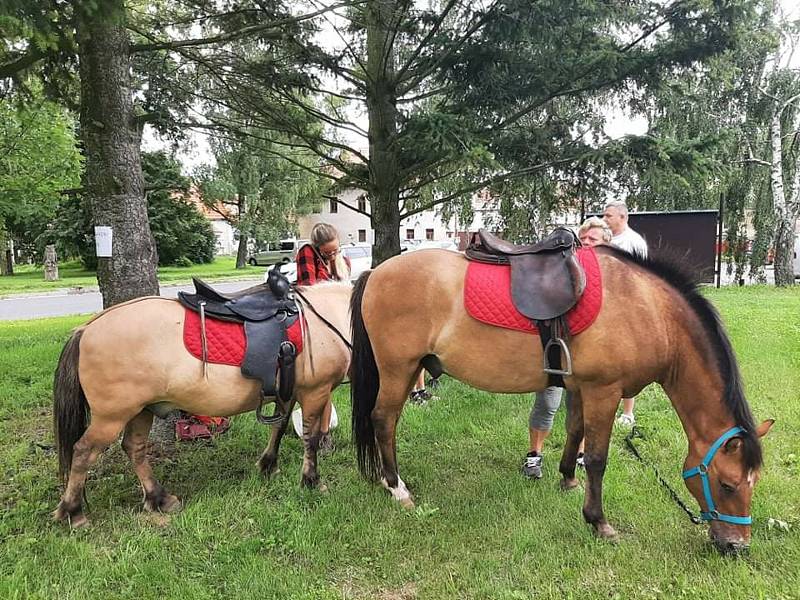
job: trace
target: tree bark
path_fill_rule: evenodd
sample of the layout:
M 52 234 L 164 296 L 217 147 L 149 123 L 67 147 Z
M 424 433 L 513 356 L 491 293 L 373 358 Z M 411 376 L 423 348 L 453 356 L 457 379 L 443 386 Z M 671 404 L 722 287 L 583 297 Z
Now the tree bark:
M 367 20 L 367 70 L 366 101 L 368 113 L 369 167 L 371 214 L 371 224 L 375 233 L 372 267 L 400 253 L 400 211 L 399 206 L 400 172 L 399 154 L 396 142 L 398 123 L 394 39 L 390 33 L 388 23 L 396 8 L 394 0 L 375 0 L 366 8 Z
M 46 246 L 45 250 L 44 271 L 45 281 L 55 281 L 59 280 L 57 257 L 55 245 L 50 244 Z
M 9 258 L 11 254 L 9 247 L 9 237 L 4 227 L 0 224 L 0 276 L 13 275 L 13 267 Z
M 772 149 L 771 172 L 771 186 L 776 220 L 774 242 L 774 263 L 775 285 L 780 286 L 792 286 L 795 282 L 793 268 L 793 257 L 795 238 L 795 225 L 800 214 L 800 165 L 795 165 L 793 181 L 789 189 L 789 195 L 787 199 L 783 178 L 783 158 L 781 117 L 783 110 L 776 110 L 771 121 L 771 141 Z
M 103 3 L 104 13 L 98 11 L 78 19 L 78 28 L 81 92 L 80 129 L 85 157 L 84 187 L 92 208 L 94 225 L 111 226 L 113 233 L 112 257 L 98 257 L 97 277 L 105 308 L 143 295 L 158 295 L 159 289 L 156 273 L 157 258 L 155 244 L 149 225 L 140 156 L 140 136 L 134 119 L 131 86 L 131 66 L 128 35 L 124 25 L 124 0 L 108 0 Z
M 237 251 L 236 265 L 236 269 L 246 268 L 248 235 L 239 226 L 239 239 Z M 246 195 L 242 193 L 237 194 L 238 201 L 237 205 L 239 224 L 240 226 L 246 209 Z

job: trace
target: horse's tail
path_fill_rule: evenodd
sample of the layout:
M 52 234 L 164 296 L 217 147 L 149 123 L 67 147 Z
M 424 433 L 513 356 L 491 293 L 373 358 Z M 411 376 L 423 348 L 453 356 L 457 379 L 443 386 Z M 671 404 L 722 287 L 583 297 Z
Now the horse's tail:
M 363 272 L 357 281 L 353 290 L 351 300 L 352 356 L 350 370 L 350 383 L 352 407 L 352 434 L 356 446 L 358 467 L 363 475 L 376 480 L 379 474 L 380 460 L 371 416 L 375 405 L 379 387 L 379 374 L 368 334 L 364 324 L 361 308 L 364 291 L 371 271 Z
M 59 461 L 59 475 L 63 480 L 68 476 L 72 462 L 74 445 L 82 436 L 87 429 L 89 417 L 89 410 L 88 403 L 79 379 L 78 370 L 80 351 L 79 347 L 83 332 L 82 328 L 74 332 L 63 348 L 55 373 L 53 391 L 54 395 L 53 414 L 54 429 Z

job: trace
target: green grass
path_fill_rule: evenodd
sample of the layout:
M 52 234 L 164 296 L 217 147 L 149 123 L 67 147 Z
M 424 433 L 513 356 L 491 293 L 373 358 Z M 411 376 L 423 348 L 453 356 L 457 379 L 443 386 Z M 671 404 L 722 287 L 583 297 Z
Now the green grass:
M 267 483 L 252 467 L 269 433 L 248 414 L 235 418 L 231 431 L 213 442 L 178 445 L 175 455 L 155 460 L 156 475 L 186 502 L 184 511 L 167 522 L 143 514 L 137 481 L 118 445 L 110 449 L 92 472 L 87 487 L 90 527 L 74 532 L 48 519 L 59 498 L 49 410 L 52 373 L 64 339 L 81 317 L 0 324 L 0 497 L 0 598 L 299 598 L 303 599 L 362 598 L 366 599 L 459 598 L 504 599 L 543 598 L 762 598 L 776 600 L 800 596 L 800 290 L 749 288 L 707 292 L 723 314 L 739 357 L 749 398 L 757 419 L 776 417 L 776 425 L 765 440 L 765 467 L 753 503 L 754 528 L 751 552 L 743 559 L 722 558 L 709 545 L 705 527 L 693 526 L 662 490 L 650 472 L 624 450 L 620 432 L 614 434 L 605 484 L 605 511 L 622 536 L 616 545 L 597 540 L 580 515 L 583 492 L 558 490 L 557 463 L 564 436 L 562 411 L 546 446 L 545 479 L 527 482 L 518 471 L 526 446 L 530 396 L 490 395 L 446 379 L 438 393 L 441 398 L 425 407 L 406 406 L 399 428 L 398 452 L 402 475 L 414 494 L 419 508 L 403 512 L 381 488 L 358 477 L 346 423 L 349 406 L 346 389 L 337 393 L 336 402 L 345 423 L 336 432 L 338 450 L 319 465 L 328 494 L 298 490 L 301 442 L 287 437 L 282 448 L 280 473 Z M 687 445 L 675 414 L 660 390 L 651 386 L 637 400 L 637 418 L 645 434 L 638 447 L 690 502 L 679 476 Z M 789 530 L 769 525 L 770 519 L 784 521 Z
M 43 267 L 34 265 L 17 265 L 13 276 L 0 276 L 0 297 L 18 294 L 51 292 L 62 288 L 97 287 L 96 272 L 84 269 L 78 261 L 70 261 L 59 265 L 59 281 L 45 282 Z M 263 275 L 264 267 L 255 267 L 248 265 L 242 269 L 235 269 L 235 257 L 219 256 L 210 264 L 193 265 L 189 267 L 162 267 L 158 269 L 158 278 L 161 284 L 189 282 L 194 275 L 211 281 L 236 278 L 257 278 Z

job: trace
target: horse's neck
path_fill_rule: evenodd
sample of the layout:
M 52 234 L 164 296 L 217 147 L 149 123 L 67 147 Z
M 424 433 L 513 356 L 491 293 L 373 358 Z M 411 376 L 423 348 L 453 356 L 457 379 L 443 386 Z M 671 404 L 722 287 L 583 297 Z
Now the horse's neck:
M 302 288 L 304 294 L 315 310 L 338 329 L 346 338 L 350 339 L 349 314 L 349 305 L 352 287 L 349 283 L 339 282 L 330 282 Z
M 717 438 L 720 432 L 726 430 L 734 425 L 734 419 L 724 401 L 725 384 L 719 371 L 716 355 L 708 340 L 704 339 L 702 330 L 693 330 L 688 326 L 678 337 L 669 376 L 663 386 L 681 421 L 691 445 L 697 444 L 699 448 L 707 447 Z

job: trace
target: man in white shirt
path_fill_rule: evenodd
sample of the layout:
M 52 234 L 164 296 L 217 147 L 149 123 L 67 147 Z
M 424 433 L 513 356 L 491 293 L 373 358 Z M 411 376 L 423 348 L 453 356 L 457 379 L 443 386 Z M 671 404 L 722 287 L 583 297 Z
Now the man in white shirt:
M 625 201 L 609 201 L 604 208 L 603 218 L 611 230 L 612 234 L 611 244 L 632 254 L 647 258 L 648 250 L 645 240 L 636 232 L 628 226 L 628 211 Z M 622 398 L 623 410 L 617 421 L 621 426 L 632 427 L 635 422 L 633 411 L 635 398 Z
M 606 204 L 603 214 L 603 218 L 608 225 L 612 232 L 612 236 L 611 244 L 630 253 L 646 257 L 648 252 L 647 245 L 644 239 L 636 232 L 628 226 L 628 210 L 624 201 L 611 201 Z

